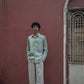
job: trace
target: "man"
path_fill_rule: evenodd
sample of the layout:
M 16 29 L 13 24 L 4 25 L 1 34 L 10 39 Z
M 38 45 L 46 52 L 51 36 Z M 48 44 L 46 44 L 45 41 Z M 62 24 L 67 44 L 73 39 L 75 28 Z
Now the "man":
M 33 31 L 33 34 L 28 37 L 27 42 L 27 57 L 28 63 L 29 77 L 29 83 L 32 84 L 44 84 L 43 70 L 44 66 L 43 68 L 43 63 L 45 60 L 46 59 L 48 50 L 47 45 L 47 41 L 45 36 L 39 33 L 40 28 L 40 24 L 37 22 L 33 22 L 35 23 L 32 23 L 31 27 Z

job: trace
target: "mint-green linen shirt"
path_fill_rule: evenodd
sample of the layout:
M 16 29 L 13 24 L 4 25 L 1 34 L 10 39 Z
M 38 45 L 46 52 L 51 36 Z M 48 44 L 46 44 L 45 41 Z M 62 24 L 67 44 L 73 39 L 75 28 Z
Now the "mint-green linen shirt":
M 26 48 L 27 54 L 27 60 L 34 63 L 38 63 L 42 61 L 46 61 L 45 60 L 47 56 L 48 50 L 47 41 L 45 36 L 39 33 L 38 32 L 37 37 L 34 37 L 33 34 L 28 37 L 27 42 L 27 50 Z

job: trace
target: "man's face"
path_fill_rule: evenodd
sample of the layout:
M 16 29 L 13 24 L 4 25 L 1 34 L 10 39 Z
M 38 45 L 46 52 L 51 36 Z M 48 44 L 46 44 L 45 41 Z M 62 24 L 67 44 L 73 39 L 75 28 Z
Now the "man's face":
M 39 30 L 38 26 L 36 24 L 34 27 L 33 25 L 33 30 L 34 32 L 38 32 Z

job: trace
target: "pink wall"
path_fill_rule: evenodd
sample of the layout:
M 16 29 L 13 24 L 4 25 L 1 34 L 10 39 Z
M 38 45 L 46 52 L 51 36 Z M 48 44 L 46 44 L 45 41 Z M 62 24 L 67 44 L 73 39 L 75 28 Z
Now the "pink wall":
M 69 8 L 80 8 L 78 7 L 82 8 L 80 7 L 84 8 L 84 0 L 71 0 L 69 6 Z
M 1 52 L 2 60 L 3 67 L 1 68 L 2 74 L 2 80 L 3 84 L 29 84 L 28 77 L 28 63 L 26 53 L 27 38 L 31 33 L 32 35 L 32 31 L 30 26 L 32 22 L 37 21 L 41 24 L 41 28 L 40 33 L 44 34 L 47 38 L 48 44 L 48 55 L 46 60 L 44 64 L 44 76 L 45 84 L 63 84 L 63 8 L 65 0 L 5 0 L 3 14 L 4 12 L 4 19 L 2 28 L 0 28 L 1 32 L 1 38 L 0 36 L 1 42 Z
M 0 1 L 0 54 L 1 52 L 1 33 L 2 21 L 2 6 L 1 3 L 2 5 L 1 0 Z M 1 83 L 1 78 L 2 74 L 1 69 L 2 65 L 1 58 L 1 54 L 0 57 L 0 81 Z

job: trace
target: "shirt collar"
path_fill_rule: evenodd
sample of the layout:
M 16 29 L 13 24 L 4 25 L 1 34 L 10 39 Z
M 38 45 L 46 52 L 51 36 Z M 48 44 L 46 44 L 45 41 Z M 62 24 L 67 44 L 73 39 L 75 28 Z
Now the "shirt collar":
M 38 33 L 37 36 L 38 38 L 40 35 L 40 33 Z M 32 33 L 32 38 L 34 36 Z

